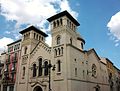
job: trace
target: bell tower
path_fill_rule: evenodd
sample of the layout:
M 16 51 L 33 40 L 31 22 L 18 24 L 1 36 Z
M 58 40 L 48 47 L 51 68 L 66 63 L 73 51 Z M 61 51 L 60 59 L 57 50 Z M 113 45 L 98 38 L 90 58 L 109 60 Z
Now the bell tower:
M 61 39 L 61 44 L 66 44 L 70 43 L 70 38 L 72 40 L 73 39 L 74 40 L 76 30 L 77 26 L 81 25 L 66 11 L 64 11 L 60 13 L 53 16 L 49 18 L 48 17 L 48 21 L 49 21 L 51 25 L 52 39 L 52 46 L 56 46 L 57 44 L 57 38 L 60 39 Z
M 19 66 L 19 75 L 18 79 L 19 81 L 19 85 L 17 89 L 20 89 L 21 87 L 25 87 L 23 89 L 25 90 L 23 91 L 28 91 L 27 88 L 28 90 L 27 86 L 28 87 L 27 85 L 29 76 L 29 68 L 31 56 L 31 52 L 34 51 L 35 47 L 41 42 L 45 42 L 45 37 L 49 36 L 48 35 L 41 31 L 37 28 L 33 26 L 31 26 L 19 32 L 22 34 L 21 49 L 21 56 Z
M 77 28 L 80 24 L 66 11 L 64 11 L 62 12 L 57 14 L 47 19 L 50 23 L 51 28 L 52 40 L 52 51 L 53 49 L 52 58 L 52 64 L 56 65 L 56 69 L 52 75 L 53 78 L 52 79 L 53 83 L 51 84 L 55 87 L 53 87 L 55 91 L 68 91 L 67 84 L 68 75 L 69 71 L 68 73 L 68 68 L 66 67 L 70 66 L 70 62 L 69 61 L 71 60 L 68 60 L 68 55 L 70 50 L 69 50 L 67 46 L 70 45 L 75 47 L 81 50 L 83 50 L 83 47 L 81 47 L 81 43 L 85 44 L 84 43 L 84 42 L 82 38 L 80 38 L 79 34 L 76 32 Z M 60 86 L 58 85 L 61 84 Z
M 47 19 L 50 23 L 51 27 L 52 39 L 52 46 L 57 46 L 63 44 L 71 44 L 82 50 L 83 50 L 85 42 L 83 38 L 77 33 L 77 28 L 80 24 L 77 22 L 78 21 L 74 19 L 67 11 L 63 11 L 63 12 L 57 14 Z

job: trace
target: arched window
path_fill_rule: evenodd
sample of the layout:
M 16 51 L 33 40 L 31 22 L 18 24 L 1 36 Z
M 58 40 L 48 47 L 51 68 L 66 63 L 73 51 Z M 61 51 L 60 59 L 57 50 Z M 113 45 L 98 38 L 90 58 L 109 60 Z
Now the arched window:
M 42 58 L 40 58 L 39 61 L 39 68 L 38 75 L 41 76 L 42 76 Z
M 33 64 L 33 77 L 37 76 L 36 75 L 36 70 L 37 72 L 36 65 L 37 64 Z
M 42 38 L 42 42 L 44 40 L 43 36 Z
M 93 64 L 92 67 L 92 76 L 95 77 L 96 77 L 97 73 L 97 68 L 95 64 Z
M 30 39 L 30 31 L 28 34 L 28 35 Z
M 44 63 L 44 68 L 45 66 L 44 71 L 44 75 L 47 76 L 48 74 L 48 62 L 46 60 Z
M 27 47 L 25 47 L 24 52 L 25 55 L 27 52 Z
M 75 68 L 75 76 L 77 76 L 77 68 Z
M 74 29 L 75 31 L 75 27 L 74 25 Z
M 34 32 L 34 39 L 36 39 L 36 34 Z
M 38 41 L 38 35 L 37 33 L 36 38 Z
M 26 34 L 26 39 L 28 39 L 28 34 Z
M 23 67 L 23 78 L 25 75 L 25 67 Z
M 95 88 L 95 91 L 99 91 L 99 88 Z
M 72 38 L 70 38 L 70 44 L 72 44 Z
M 58 70 L 57 68 L 58 72 L 61 72 L 61 61 L 59 59 L 57 63 L 58 65 Z
M 57 26 L 59 26 L 59 20 L 57 20 Z
M 61 26 L 63 23 L 61 18 L 60 21 Z
M 40 86 L 36 86 L 33 91 L 44 91 Z M 7 90 L 6 89 L 6 91 L 7 91 Z
M 70 29 L 71 27 L 71 21 L 70 23 Z
M 83 69 L 83 78 L 85 78 L 85 71 Z
M 53 25 L 54 29 L 56 26 L 56 22 L 54 20 Z
M 73 29 L 73 22 L 72 24 L 72 31 Z
M 67 25 L 70 26 L 69 20 L 67 18 Z
M 111 81 L 112 77 L 112 73 L 109 74 L 109 78 Z
M 57 56 L 57 50 L 55 48 L 55 56 Z
M 83 50 L 83 43 L 81 43 L 81 47 Z
M 41 36 L 39 36 L 39 40 L 41 40 Z
M 57 45 L 61 44 L 60 43 L 60 41 L 61 39 L 59 35 L 57 38 Z
M 60 48 L 58 48 L 58 55 L 62 54 L 61 53 Z

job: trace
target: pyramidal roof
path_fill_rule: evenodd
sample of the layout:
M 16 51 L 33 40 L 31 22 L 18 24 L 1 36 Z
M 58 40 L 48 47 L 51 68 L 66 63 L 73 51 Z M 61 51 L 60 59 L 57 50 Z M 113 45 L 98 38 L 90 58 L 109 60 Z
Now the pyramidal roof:
M 48 35 L 42 31 L 37 28 L 33 26 L 31 26 L 27 28 L 19 32 L 19 33 L 23 34 L 24 33 L 32 30 L 44 36 L 45 37 L 49 36 Z
M 69 14 L 66 10 L 64 11 L 59 13 L 53 16 L 49 17 L 51 18 L 46 19 L 50 22 L 54 20 L 63 16 L 66 16 L 78 26 L 80 25 L 77 21 L 77 20 L 73 18 L 70 14 L 70 12 Z

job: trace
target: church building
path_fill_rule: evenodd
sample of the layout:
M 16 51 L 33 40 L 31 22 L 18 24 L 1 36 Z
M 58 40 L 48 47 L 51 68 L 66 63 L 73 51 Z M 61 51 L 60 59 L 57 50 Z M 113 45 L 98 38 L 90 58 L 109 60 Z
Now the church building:
M 21 55 L 18 68 L 18 81 L 16 84 L 16 91 L 109 91 L 110 87 L 109 87 L 107 70 L 104 65 L 101 61 L 101 58 L 99 57 L 94 49 L 86 50 L 84 50 L 85 41 L 77 31 L 77 27 L 80 25 L 78 21 L 71 16 L 67 11 L 64 11 L 51 17 L 47 19 L 49 22 L 51 27 L 52 43 L 51 47 L 47 44 L 45 43 L 45 39 L 48 35 L 37 28 L 33 26 L 31 26 L 19 32 L 22 34 L 21 47 Z M 102 75 L 102 73 L 104 70 L 104 79 Z M 103 66 L 106 69 L 102 69 Z
M 33 26 L 29 26 L 29 27 L 19 32 L 22 36 L 22 38 L 21 39 L 10 44 L 8 44 L 8 50 L 6 53 L 4 60 L 6 60 L 4 64 L 4 68 L 2 67 L 4 71 L 0 80 L 0 91 L 119 91 L 120 87 L 120 70 L 115 67 L 114 67 L 112 62 L 109 59 L 100 57 L 93 48 L 86 50 L 84 49 L 85 43 L 85 41 L 77 31 L 77 29 L 80 25 L 80 23 L 74 18 L 72 16 L 69 12 L 65 11 L 63 11 L 47 19 L 49 22 L 51 28 L 50 32 L 51 30 L 52 42 L 51 40 L 52 45 L 50 47 L 45 41 L 45 40 L 48 35 L 39 29 Z M 119 74 L 118 75 L 118 70 L 119 70 Z M 117 84 L 116 86 L 114 85 Z

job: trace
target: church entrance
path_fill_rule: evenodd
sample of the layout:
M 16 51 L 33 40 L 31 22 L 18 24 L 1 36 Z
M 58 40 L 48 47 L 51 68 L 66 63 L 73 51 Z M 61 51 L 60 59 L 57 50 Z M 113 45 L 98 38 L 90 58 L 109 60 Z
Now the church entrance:
M 41 87 L 40 86 L 36 86 L 33 91 L 43 91 Z

